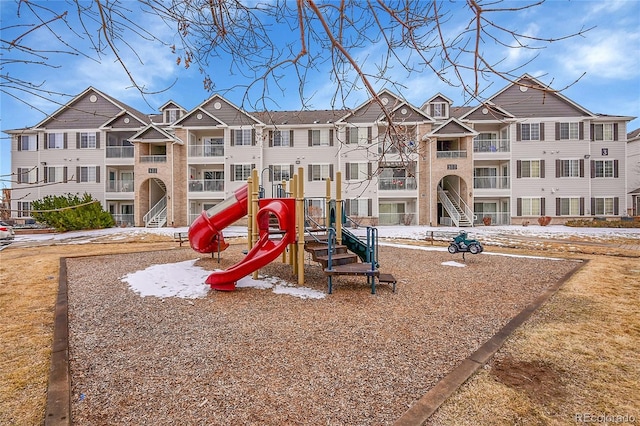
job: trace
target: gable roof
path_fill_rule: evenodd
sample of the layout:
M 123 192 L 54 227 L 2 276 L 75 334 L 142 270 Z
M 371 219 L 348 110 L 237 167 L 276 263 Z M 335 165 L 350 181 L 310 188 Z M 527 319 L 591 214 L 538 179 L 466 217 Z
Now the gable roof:
M 137 143 L 172 142 L 176 142 L 182 145 L 185 143 L 181 139 L 171 134 L 159 127 L 152 123 L 151 123 L 128 139 L 133 143 Z
M 478 135 L 478 132 L 462 123 L 457 118 L 451 118 L 444 123 L 427 134 L 427 136 L 450 137 L 474 136 Z
M 425 112 L 412 105 L 389 90 L 385 88 L 380 91 L 377 95 L 389 115 L 393 115 L 399 111 L 402 115 L 413 116 L 413 118 L 418 118 L 422 121 L 434 121 Z M 377 122 L 386 121 L 387 116 L 384 111 L 382 106 L 374 98 L 370 98 L 360 105 L 343 116 L 338 122 L 342 123 L 351 122 Z M 402 108 L 408 109 L 402 114 Z

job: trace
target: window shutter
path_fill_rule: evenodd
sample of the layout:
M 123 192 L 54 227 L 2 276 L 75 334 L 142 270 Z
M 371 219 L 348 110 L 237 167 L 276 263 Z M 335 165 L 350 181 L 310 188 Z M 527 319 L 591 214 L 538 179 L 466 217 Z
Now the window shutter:
M 289 178 L 290 180 L 291 178 L 294 174 L 294 165 L 292 164 L 288 167 L 290 167 L 290 171 Z
M 582 216 L 584 216 L 585 212 L 585 199 L 584 197 L 580 197 L 579 206 L 579 214 Z
M 252 129 L 251 132 L 251 144 L 252 146 L 256 146 L 256 140 L 255 129 Z
M 79 183 L 80 181 L 80 166 L 77 166 L 76 169 L 76 183 Z
M 333 164 L 330 164 L 329 167 L 329 176 L 332 181 L 334 177 L 334 168 Z
M 521 160 L 517 160 L 516 164 L 516 168 L 517 178 L 521 178 L 522 176 L 522 164 Z
M 562 169 L 561 171 L 562 163 L 560 159 L 556 159 L 555 162 L 556 173 L 555 177 L 557 178 L 561 177 Z
M 269 131 L 269 141 L 268 145 L 269 147 L 273 147 L 273 131 Z
M 584 159 L 580 159 L 579 162 L 579 177 L 584 177 L 585 169 L 585 163 Z
M 230 132 L 230 146 L 235 146 L 235 130 L 231 129 Z
M 580 122 L 579 125 L 579 139 L 582 140 L 584 139 L 584 122 Z
M 367 216 L 372 216 L 372 204 L 373 200 L 372 199 L 368 199 Z
M 36 134 L 36 151 L 40 150 L 39 149 L 39 144 L 40 134 Z
M 273 177 L 273 166 L 271 165 L 268 166 L 269 171 L 268 178 L 269 178 L 269 182 L 272 182 L 274 180 Z
M 619 176 L 619 160 L 615 159 L 613 163 L 614 167 L 614 178 L 618 178 Z
M 539 123 L 540 141 L 544 141 L 545 139 L 545 124 L 546 123 L 542 122 L 540 123 Z
M 350 143 L 350 129 L 349 127 L 345 127 L 345 142 L 343 143 L 347 144 Z
M 519 216 L 523 215 L 522 214 L 522 200 L 521 198 L 517 198 L 517 203 L 516 201 L 517 207 L 517 211 L 516 215 Z
M 22 136 L 17 136 L 17 151 L 22 151 Z
M 289 134 L 290 136 L 289 146 L 293 148 L 294 146 L 294 130 L 290 130 Z
M 595 215 L 595 198 L 591 198 L 590 204 L 591 210 L 591 215 Z
M 311 181 L 312 181 L 312 166 L 310 163 L 308 166 L 308 179 L 306 180 Z
M 45 166 L 44 169 L 44 183 L 48 183 L 48 170 L 49 168 Z
M 350 180 L 351 179 L 350 174 L 350 163 L 346 163 L 345 166 L 345 178 L 346 180 Z
M 100 166 L 97 166 L 96 169 L 96 183 L 99 183 L 100 181 Z
M 44 150 L 48 150 L 49 140 L 51 134 L 45 134 L 45 139 L 43 147 Z
M 373 175 L 372 168 L 372 163 L 368 163 L 367 170 L 367 180 L 371 180 Z
M 252 163 L 251 166 L 251 170 L 255 169 L 256 168 L 256 164 L 254 163 Z
M 560 207 L 561 201 L 559 197 L 556 197 L 555 202 L 556 200 L 556 216 L 561 216 L 561 205 Z
M 590 125 L 590 140 L 593 141 L 594 141 L 594 132 L 595 126 L 592 122 Z
M 351 200 L 349 199 L 345 199 L 344 202 L 345 214 L 348 216 L 352 215 L 351 210 Z
M 590 160 L 590 177 L 593 178 L 595 177 L 595 162 L 594 160 Z
M 619 197 L 614 197 L 614 215 L 619 215 Z
M 546 199 L 543 197 L 541 197 L 540 202 L 540 213 L 543 217 L 546 213 L 545 204 Z
M 522 124 L 518 123 L 516 125 L 516 141 L 521 141 L 521 125 Z
M 66 183 L 67 183 L 68 179 L 68 168 L 66 165 L 63 169 L 63 182 Z
M 78 132 L 76 132 L 76 149 L 80 149 L 80 133 Z
M 230 167 L 230 181 L 234 181 L 235 179 L 235 168 L 234 164 L 231 164 Z
M 555 140 L 560 140 L 560 124 L 561 123 L 557 122 L 555 124 Z
M 99 149 L 100 147 L 100 132 L 96 132 L 95 136 L 96 140 L 96 149 Z
M 543 159 L 544 160 L 540 160 L 540 178 L 545 178 L 545 160 Z
M 36 168 L 36 179 L 34 183 L 38 183 L 40 179 L 39 176 L 39 168 Z
M 618 123 L 614 123 L 613 126 L 613 139 L 614 141 L 618 141 Z
M 333 129 L 330 129 L 329 132 L 329 144 L 330 146 L 334 146 L 334 134 Z
M 312 130 L 308 130 L 308 145 L 309 147 L 313 146 L 312 141 L 312 136 L 313 132 Z
M 372 142 L 372 127 L 368 127 L 367 130 L 367 140 L 370 145 Z

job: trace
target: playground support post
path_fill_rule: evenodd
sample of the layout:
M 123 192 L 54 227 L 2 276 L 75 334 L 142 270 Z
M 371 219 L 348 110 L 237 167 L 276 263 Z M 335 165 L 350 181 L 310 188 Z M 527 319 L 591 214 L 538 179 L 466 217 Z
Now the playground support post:
M 247 225 L 247 243 L 248 251 L 250 251 L 252 247 L 252 237 L 253 213 L 252 209 L 253 205 L 252 200 L 252 179 L 250 176 L 247 180 L 247 218 L 248 216 Z
M 259 231 L 257 221 L 257 214 L 259 207 L 259 181 L 258 170 L 254 168 L 252 171 L 252 180 L 251 197 L 253 217 L 252 230 L 253 231 L 251 237 L 252 242 L 251 247 L 258 241 Z M 253 272 L 253 278 L 257 279 L 259 274 L 257 270 Z
M 278 198 L 284 198 L 287 196 L 286 193 L 286 181 L 282 179 L 281 184 L 281 193 L 278 194 Z M 290 244 L 287 249 L 285 249 L 282 253 L 282 263 L 287 263 L 287 252 L 290 252 L 291 248 L 291 244 Z
M 325 177 L 326 185 L 326 196 L 325 217 L 325 227 L 327 230 L 330 226 L 330 211 L 331 189 L 331 180 L 328 176 L 326 179 Z
M 290 258 L 289 258 L 294 274 L 297 275 L 298 273 L 298 265 L 296 260 L 297 258 L 297 245 L 295 241 L 291 245 Z M 298 194 L 297 190 L 298 186 L 297 181 L 298 183 L 298 177 L 295 173 L 290 183 L 291 187 L 290 186 L 292 196 L 296 199 L 296 214 L 298 214 L 298 204 L 297 202 Z M 299 222 L 296 216 L 296 227 L 299 227 Z
M 337 171 L 336 176 L 336 236 L 338 244 L 342 244 L 342 190 L 341 186 L 342 182 L 342 176 L 341 171 Z
M 298 167 L 298 184 L 297 191 L 296 208 L 298 223 L 298 234 L 297 253 L 298 285 L 304 285 L 304 256 L 305 232 L 304 225 L 305 221 L 304 206 L 304 167 Z

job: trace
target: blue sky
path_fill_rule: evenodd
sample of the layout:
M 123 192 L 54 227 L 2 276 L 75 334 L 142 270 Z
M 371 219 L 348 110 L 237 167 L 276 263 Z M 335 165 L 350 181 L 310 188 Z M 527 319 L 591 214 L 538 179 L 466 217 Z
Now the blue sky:
M 493 60 L 504 59 L 501 64 L 504 68 L 532 61 L 515 73 L 519 75 L 529 73 L 557 90 L 567 87 L 562 93 L 591 112 L 640 117 L 640 0 L 582 1 L 549 0 L 541 6 L 514 14 L 497 14 L 492 17 L 496 22 L 535 37 L 555 37 L 595 26 L 584 35 L 553 43 L 540 50 L 509 49 L 494 43 L 487 43 L 481 48 Z M 1 74 L 39 82 L 52 93 L 77 94 L 92 86 L 146 113 L 153 113 L 170 98 L 190 110 L 213 94 L 203 89 L 202 76 L 194 66 L 189 69 L 176 65 L 176 57 L 170 49 L 138 39 L 131 39 L 139 58 L 124 50 L 125 58 L 134 77 L 150 91 L 170 90 L 143 98 L 132 86 L 125 73 L 111 55 L 91 56 L 48 53 L 46 61 L 50 66 L 10 64 L 5 60 L 18 53 L 6 50 L 3 43 Z M 10 175 L 10 139 L 1 131 L 35 125 L 61 106 L 36 96 L 10 90 L 3 79 L 0 94 L 0 175 Z M 417 106 L 440 91 L 460 106 L 466 101 L 460 88 L 448 86 L 431 73 L 410 74 L 396 66 L 385 75 L 400 84 L 396 87 L 388 87 Z M 217 92 L 236 104 L 251 110 L 251 105 L 243 99 L 244 89 L 222 90 L 251 83 L 238 72 L 231 73 L 228 61 L 224 57 L 216 61 L 213 77 Z M 308 74 L 308 83 L 303 89 L 310 108 L 329 109 L 335 88 L 329 78 L 329 69 L 320 66 Z M 267 106 L 271 109 L 294 110 L 302 108 L 295 76 L 284 69 L 279 91 L 272 82 L 269 86 Z M 20 19 L 16 15 L 16 3 L 12 0 L 0 0 L 2 40 L 12 39 L 20 31 L 14 26 L 30 21 L 27 11 L 22 9 Z M 171 34 L 168 28 L 148 16 L 135 11 L 136 2 L 126 2 L 131 8 L 131 16 L 138 22 L 142 22 L 166 41 L 171 42 Z M 354 53 L 366 69 L 374 70 L 382 46 L 370 45 Z M 31 45 L 55 48 L 57 42 L 49 35 L 35 31 L 26 39 Z M 455 9 L 445 28 L 452 33 L 464 27 L 469 18 Z M 494 78 L 483 82 L 484 93 L 490 95 L 502 89 L 507 84 L 502 80 Z M 296 32 L 287 27 L 278 28 L 274 36 L 284 44 L 296 38 Z M 355 90 L 348 96 L 347 106 L 357 106 L 367 98 L 365 90 Z M 79 46 L 84 42 L 68 28 L 60 26 L 56 31 Z M 56 11 L 72 10 L 66 1 L 48 1 L 40 3 Z M 257 86 L 250 94 L 252 103 L 257 100 L 262 88 Z M 628 132 L 640 127 L 640 119 L 635 119 L 629 124 Z M 507 1 L 500 6 L 521 6 L 529 2 Z M 53 96 L 63 105 L 70 98 Z M 377 90 L 385 86 L 382 82 L 373 82 Z M 7 186 L 6 177 L 1 177 L 0 186 Z

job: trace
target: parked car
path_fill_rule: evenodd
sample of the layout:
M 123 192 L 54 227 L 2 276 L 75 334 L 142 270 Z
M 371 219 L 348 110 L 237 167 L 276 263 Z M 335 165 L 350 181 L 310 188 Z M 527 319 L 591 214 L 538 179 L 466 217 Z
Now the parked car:
M 15 237 L 15 233 L 13 227 L 5 223 L 0 221 L 0 244 L 7 244 L 11 242 L 14 238 Z

